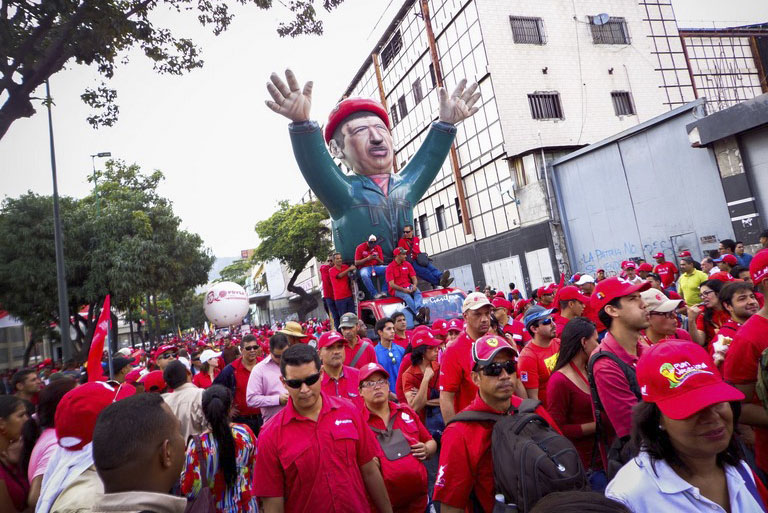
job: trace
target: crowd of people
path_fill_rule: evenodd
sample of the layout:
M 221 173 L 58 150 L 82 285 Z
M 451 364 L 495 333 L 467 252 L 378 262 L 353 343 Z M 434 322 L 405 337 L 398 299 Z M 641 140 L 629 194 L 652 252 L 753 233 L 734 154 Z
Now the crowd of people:
M 175 338 L 150 351 L 122 349 L 112 357 L 112 377 L 105 357 L 100 380 L 76 365 L 60 366 L 50 360 L 14 373 L 0 399 L 0 512 L 181 512 L 189 507 L 218 512 L 457 512 L 630 511 L 635 513 L 721 511 L 737 513 L 766 511 L 768 458 L 768 323 L 768 249 L 747 256 L 733 241 L 723 240 L 715 273 L 681 253 L 679 269 L 658 252 L 655 267 L 644 262 L 624 261 L 620 276 L 577 274 L 534 290 L 529 299 L 511 284 L 507 293 L 489 287 L 466 294 L 459 317 L 427 321 L 425 313 L 411 329 L 403 311 L 376 321 L 373 340 L 353 310 L 340 312 L 337 318 L 252 327 L 240 336 Z M 372 264 L 364 282 L 381 274 Z

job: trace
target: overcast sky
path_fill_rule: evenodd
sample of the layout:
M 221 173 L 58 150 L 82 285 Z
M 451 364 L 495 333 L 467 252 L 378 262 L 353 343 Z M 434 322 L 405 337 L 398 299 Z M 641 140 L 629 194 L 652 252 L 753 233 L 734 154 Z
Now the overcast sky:
M 89 112 L 79 98 L 85 87 L 98 85 L 98 75 L 88 68 L 74 65 L 51 78 L 60 195 L 83 197 L 91 187 L 86 178 L 91 172 L 91 154 L 110 150 L 113 156 L 141 166 L 146 173 L 158 168 L 167 176 L 159 191 L 171 200 L 184 228 L 198 233 L 217 256 L 234 256 L 258 243 L 253 227 L 256 221 L 269 217 L 280 199 L 298 200 L 307 188 L 293 160 L 287 132 L 287 121 L 265 108 L 265 85 L 270 73 L 291 66 L 301 81 L 314 79 L 313 118 L 323 121 L 401 4 L 401 0 L 347 0 L 330 15 L 324 13 L 325 35 L 286 39 L 278 37 L 274 28 L 288 16 L 281 6 L 266 12 L 254 7 L 233 7 L 236 16 L 229 30 L 217 38 L 198 25 L 193 15 L 158 11 L 157 20 L 180 36 L 192 38 L 203 50 L 204 68 L 177 78 L 154 73 L 147 59 L 135 52 L 129 65 L 120 67 L 111 85 L 118 90 L 119 120 L 115 127 L 94 130 L 84 121 Z M 28 190 L 43 194 L 52 193 L 46 112 L 41 105 L 36 116 L 15 122 L 0 143 L 0 196 L 16 197 Z M 673 0 L 680 27 L 727 26 L 768 21 L 768 2 L 763 0 Z

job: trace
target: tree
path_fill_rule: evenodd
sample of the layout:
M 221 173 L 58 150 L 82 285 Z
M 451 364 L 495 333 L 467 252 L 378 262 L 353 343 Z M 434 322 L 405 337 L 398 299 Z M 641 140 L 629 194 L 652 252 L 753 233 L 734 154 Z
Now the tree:
M 300 320 L 305 320 L 307 314 L 318 306 L 317 300 L 302 288 L 294 285 L 296 280 L 312 258 L 318 257 L 324 261 L 331 248 L 329 227 L 322 222 L 329 217 L 327 210 L 320 202 L 316 201 L 294 205 L 290 205 L 288 201 L 280 201 L 278 210 L 271 217 L 256 224 L 255 229 L 262 242 L 255 250 L 253 260 L 266 262 L 275 258 L 294 272 L 287 285 L 288 290 L 300 296 L 298 315 Z
M 219 274 L 220 277 L 214 281 L 218 282 L 225 281 L 230 281 L 236 283 L 242 287 L 244 287 L 250 271 L 253 265 L 252 259 L 240 259 L 234 261 L 226 267 L 222 268 Z
M 196 11 L 201 25 L 210 27 L 216 36 L 226 30 L 234 17 L 230 12 L 228 2 L 221 0 L 2 0 L 0 8 L 0 97 L 6 98 L 0 110 L 0 140 L 15 120 L 35 114 L 31 96 L 39 86 L 73 60 L 78 64 L 95 65 L 102 78 L 107 80 L 113 77 L 117 63 L 126 63 L 128 50 L 138 46 L 153 63 L 156 72 L 178 75 L 203 66 L 199 48 L 190 39 L 178 37 L 169 29 L 154 24 L 152 13 L 162 6 L 178 11 Z M 278 24 L 278 35 L 295 37 L 302 34 L 322 34 L 323 26 L 316 13 L 314 0 L 291 0 L 287 6 L 294 15 L 294 19 Z M 103 82 L 95 89 L 88 88 L 81 97 L 85 103 L 98 111 L 87 119 L 94 127 L 115 124 L 119 109 L 115 102 L 117 93 Z M 271 9 L 273 0 L 236 0 L 240 4 L 252 4 L 262 9 Z M 330 12 L 344 0 L 318 0 L 325 10 Z

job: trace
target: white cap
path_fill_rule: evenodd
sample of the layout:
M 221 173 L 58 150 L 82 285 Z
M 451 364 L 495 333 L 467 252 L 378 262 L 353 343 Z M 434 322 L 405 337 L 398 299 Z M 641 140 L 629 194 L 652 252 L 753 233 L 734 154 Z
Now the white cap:
M 595 283 L 595 280 L 591 275 L 585 274 L 580 277 L 578 281 L 575 282 L 575 285 L 580 286 L 589 283 Z
M 179 357 L 178 360 L 179 361 L 186 367 L 187 371 L 191 372 L 191 364 L 189 360 L 185 357 Z
M 117 351 L 117 353 L 119 353 L 121 355 L 129 358 L 131 356 L 132 350 L 129 348 L 123 348 Z
M 204 364 L 205 363 L 214 358 L 219 358 L 217 357 L 221 356 L 221 352 L 216 352 L 210 349 L 206 349 L 201 353 L 200 358 L 200 362 Z
M 373 234 L 371 234 L 368 239 L 369 242 L 373 242 L 377 241 L 377 237 Z

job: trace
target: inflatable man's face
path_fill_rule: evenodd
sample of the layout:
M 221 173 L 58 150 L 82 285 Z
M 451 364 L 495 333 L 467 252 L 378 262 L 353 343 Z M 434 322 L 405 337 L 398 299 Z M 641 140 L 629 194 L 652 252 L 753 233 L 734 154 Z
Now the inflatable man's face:
M 357 174 L 368 175 L 392 173 L 394 153 L 387 113 L 382 106 L 373 100 L 353 98 L 344 100 L 331 112 L 325 131 L 325 137 L 332 155 L 340 160 Z

